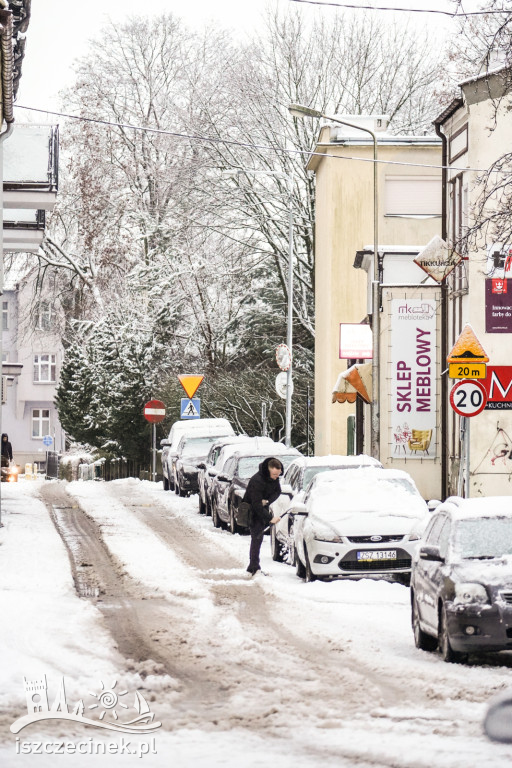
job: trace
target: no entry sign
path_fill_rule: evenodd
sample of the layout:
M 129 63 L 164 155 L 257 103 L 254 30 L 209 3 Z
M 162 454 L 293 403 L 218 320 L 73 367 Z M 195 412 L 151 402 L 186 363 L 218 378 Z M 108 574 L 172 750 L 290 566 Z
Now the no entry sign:
M 162 401 L 158 400 L 151 400 L 145 404 L 144 409 L 144 416 L 147 421 L 151 423 L 157 423 L 161 422 L 165 418 L 166 412 L 165 405 Z
M 484 410 L 487 400 L 487 393 L 484 386 L 479 380 L 462 380 L 455 385 L 450 392 L 450 403 L 455 412 L 461 416 L 470 417 L 477 415 Z

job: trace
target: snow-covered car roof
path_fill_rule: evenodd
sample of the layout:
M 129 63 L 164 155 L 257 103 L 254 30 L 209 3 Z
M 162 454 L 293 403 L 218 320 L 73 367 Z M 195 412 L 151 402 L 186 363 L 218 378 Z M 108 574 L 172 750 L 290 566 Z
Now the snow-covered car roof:
M 457 497 L 450 497 L 442 504 L 435 509 L 436 513 L 445 509 L 449 511 L 454 519 L 474 519 L 482 517 L 512 517 L 512 496 L 493 496 L 467 499 Z
M 274 457 L 279 458 L 279 456 L 288 455 L 286 456 L 295 455 L 300 456 L 300 452 L 296 449 L 291 447 L 287 447 L 280 443 L 275 443 L 267 445 L 262 445 L 261 448 L 257 448 L 249 446 L 240 448 L 240 446 L 237 446 L 238 450 L 234 452 L 241 458 L 250 457 L 263 457 L 261 458 Z
M 382 464 L 377 460 L 365 454 L 359 455 L 344 455 L 306 456 L 301 456 L 294 460 L 291 464 L 309 467 L 337 465 L 350 468 L 351 467 L 355 468 L 363 466 L 373 466 L 381 468 Z
M 408 473 L 400 470 L 390 470 L 373 467 L 330 471 L 315 476 L 307 492 L 308 498 L 307 504 L 309 512 L 314 515 L 330 521 L 347 519 L 368 512 L 380 515 L 414 518 L 425 517 L 429 514 L 426 503 L 419 493 L 414 482 Z
M 262 450 L 267 450 L 268 446 L 273 446 L 275 445 L 271 438 L 259 437 L 247 437 L 245 441 L 239 441 L 225 445 L 220 451 L 215 464 L 216 469 L 222 468 L 229 457 L 245 448 L 241 447 L 246 445 L 249 452 L 254 452 L 256 446 L 257 447 L 262 446 Z

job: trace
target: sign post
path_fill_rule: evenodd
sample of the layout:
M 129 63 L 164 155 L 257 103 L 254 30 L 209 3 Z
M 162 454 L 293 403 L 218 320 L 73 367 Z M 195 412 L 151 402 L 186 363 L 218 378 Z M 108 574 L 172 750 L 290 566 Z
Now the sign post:
M 152 474 L 153 482 L 156 482 L 156 424 L 162 421 L 165 417 L 166 413 L 165 404 L 159 400 L 149 400 L 144 407 L 144 416 L 146 420 L 152 424 Z
M 464 465 L 465 479 L 465 498 L 470 498 L 470 418 L 477 415 L 483 411 L 487 402 L 487 392 L 483 384 L 478 380 L 463 380 L 456 383 L 453 387 L 450 393 L 450 402 L 451 406 L 456 413 L 462 417 L 460 426 L 461 434 L 461 443 L 463 447 L 463 461 L 461 461 L 461 470 Z M 458 495 L 461 495 L 462 489 L 462 473 L 459 471 Z

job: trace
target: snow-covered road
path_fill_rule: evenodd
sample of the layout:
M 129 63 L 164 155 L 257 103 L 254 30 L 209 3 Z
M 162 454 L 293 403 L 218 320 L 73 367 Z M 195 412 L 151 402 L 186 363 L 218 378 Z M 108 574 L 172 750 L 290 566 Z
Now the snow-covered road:
M 125 687 L 143 692 L 163 726 L 155 734 L 156 753 L 142 758 L 150 766 L 295 766 L 374 766 L 464 768 L 484 762 L 498 767 L 511 765 L 512 748 L 491 744 L 482 734 L 481 722 L 490 696 L 512 684 L 512 654 L 490 655 L 462 666 L 449 664 L 414 647 L 410 625 L 409 590 L 402 585 L 374 580 L 303 583 L 289 566 L 271 561 L 268 541 L 264 541 L 262 565 L 271 576 L 250 580 L 245 575 L 249 538 L 214 529 L 210 518 L 199 516 L 197 498 L 181 499 L 148 482 L 122 480 L 109 483 L 21 483 L 3 488 L 4 528 L 0 530 L 1 623 L 0 765 L 50 765 L 49 757 L 15 754 L 15 737 L 7 730 L 14 719 L 26 712 L 22 677 L 45 675 L 53 680 L 65 675 L 69 700 L 97 689 L 99 679 L 117 680 Z M 84 738 L 84 726 L 28 726 L 18 738 Z M 78 766 L 114 759 L 97 755 L 70 755 L 59 759 Z

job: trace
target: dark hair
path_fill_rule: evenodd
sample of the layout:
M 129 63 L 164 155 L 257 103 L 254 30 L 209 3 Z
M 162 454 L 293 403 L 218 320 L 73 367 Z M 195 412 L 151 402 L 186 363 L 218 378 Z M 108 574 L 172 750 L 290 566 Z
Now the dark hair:
M 277 459 L 275 458 L 271 458 L 268 462 L 268 469 L 273 468 L 283 470 L 283 466 L 281 462 Z

